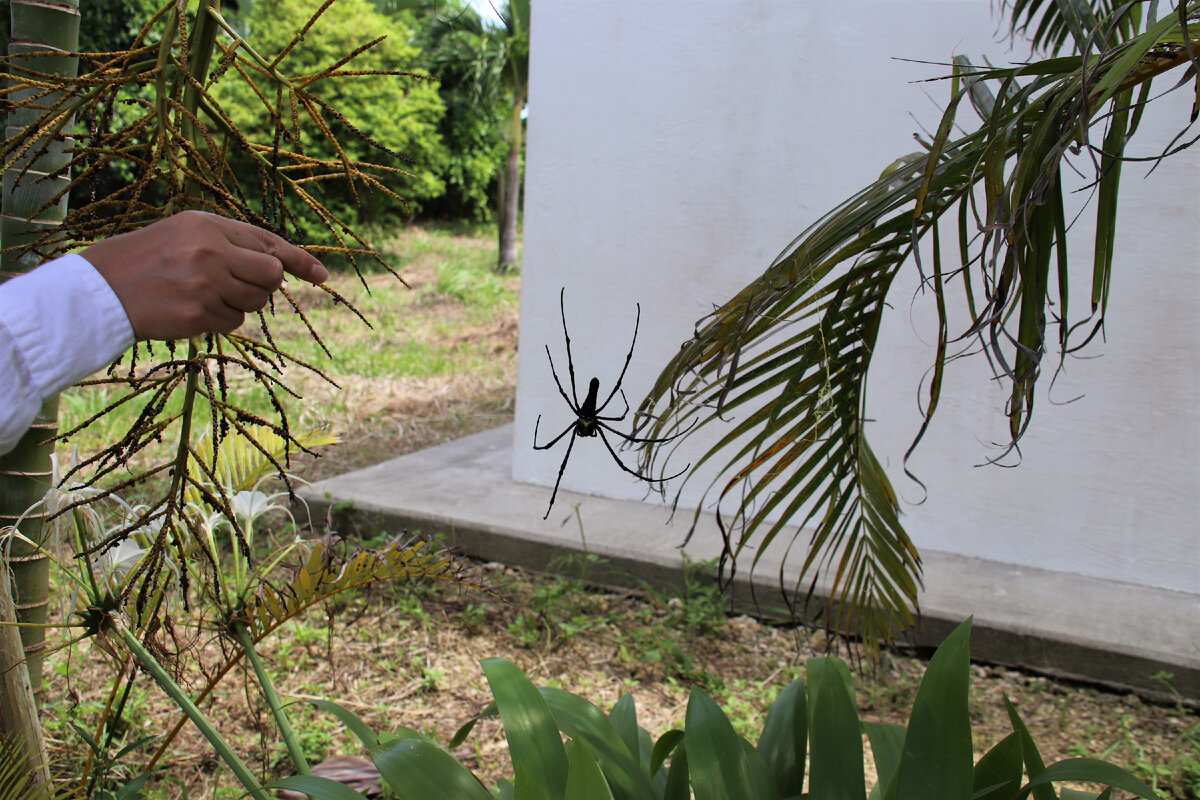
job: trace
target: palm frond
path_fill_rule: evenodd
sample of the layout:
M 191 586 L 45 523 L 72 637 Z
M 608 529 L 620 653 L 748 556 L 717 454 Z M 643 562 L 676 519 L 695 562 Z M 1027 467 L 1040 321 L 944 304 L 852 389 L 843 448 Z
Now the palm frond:
M 1100 28 L 1097 20 L 1107 20 L 1118 27 L 1117 35 L 1127 39 L 1136 32 L 1142 4 L 1125 0 L 1001 0 L 999 6 L 1008 18 L 1010 35 L 1026 37 L 1034 48 L 1051 53 L 1059 53 L 1069 40 L 1075 48 L 1085 52 L 1091 48 L 1092 38 Z
M 455 562 L 445 553 L 440 553 L 424 540 L 406 544 L 396 541 L 376 550 L 364 550 L 344 559 L 339 559 L 328 542 L 317 542 L 312 546 L 304 563 L 295 568 L 288 583 L 278 586 L 266 581 L 259 584 L 253 595 L 248 598 L 242 612 L 254 640 L 259 641 L 279 626 L 311 607 L 345 591 L 384 581 L 404 580 L 419 581 L 446 580 L 461 584 L 465 583 Z
M 7 739 L 0 737 L 0 800 L 50 800 L 54 795 L 52 788 L 35 781 L 30 763 L 27 749 Z
M 755 562 L 788 522 L 798 522 L 809 537 L 799 576 L 812 594 L 822 574 L 830 578 L 826 624 L 873 638 L 910 625 L 921 573 L 917 552 L 900 523 L 897 498 L 865 435 L 866 381 L 887 293 L 898 270 L 912 264 L 936 299 L 940 331 L 916 446 L 936 411 L 952 342 L 977 341 L 1008 388 L 1009 453 L 1027 430 L 1050 337 L 1056 338 L 1059 359 L 1085 343 L 1103 323 L 1112 269 L 1112 242 L 1121 165 L 1154 77 L 1169 70 L 1190 67 L 1200 20 L 1200 4 L 1192 2 L 1118 44 L 1094 36 L 1096 51 L 997 70 L 957 61 L 951 81 L 951 100 L 926 151 L 897 160 L 878 180 L 829 212 L 791 243 L 760 277 L 697 324 L 695 334 L 663 370 L 638 410 L 638 424 L 650 438 L 681 437 L 669 448 L 651 444 L 643 452 L 642 471 L 668 470 L 670 456 L 683 441 L 726 425 L 687 476 L 715 469 L 700 506 L 715 500 L 729 573 L 752 545 Z M 1091 272 L 1091 306 L 1078 318 L 1068 317 L 1069 268 L 1062 174 L 1065 169 L 1092 173 L 1098 240 Z M 962 285 L 970 320 L 952 337 L 946 308 L 950 281 Z M 977 131 L 952 138 L 967 105 L 984 115 Z M 957 230 L 957 259 L 942 253 L 940 232 Z M 799 586 L 783 587 L 792 599 L 804 594 Z

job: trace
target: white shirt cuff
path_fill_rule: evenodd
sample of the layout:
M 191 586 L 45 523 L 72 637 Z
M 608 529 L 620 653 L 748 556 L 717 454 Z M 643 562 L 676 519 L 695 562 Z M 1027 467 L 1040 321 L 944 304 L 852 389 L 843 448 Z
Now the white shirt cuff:
M 108 364 L 134 343 L 133 330 L 120 301 L 100 273 L 82 256 L 73 254 L 47 263 L 5 284 L 0 300 L 0 323 L 6 326 L 17 345 L 32 381 L 45 398 L 90 375 Z

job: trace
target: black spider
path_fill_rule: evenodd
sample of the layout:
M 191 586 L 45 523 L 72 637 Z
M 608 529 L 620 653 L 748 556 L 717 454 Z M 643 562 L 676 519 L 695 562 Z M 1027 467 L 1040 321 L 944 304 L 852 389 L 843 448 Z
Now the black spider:
M 606 431 L 631 444 L 656 444 L 669 442 L 683 434 L 686 430 L 665 438 L 642 438 L 619 431 L 610 424 L 624 420 L 631 409 L 621 385 L 631 360 L 640 321 L 640 304 L 638 304 L 633 339 L 620 374 L 612 390 L 602 403 L 598 405 L 599 381 L 595 376 L 590 380 L 587 394 L 581 405 L 577 396 L 570 337 L 566 324 L 564 303 L 565 287 L 560 292 L 560 309 L 565 340 L 572 396 L 567 394 L 557 373 L 548 345 L 546 350 L 557 389 L 577 418 L 547 444 L 536 444 L 541 415 L 536 418 L 533 449 L 546 451 L 570 434 L 567 450 L 563 458 L 544 519 L 549 516 L 576 437 L 600 437 L 619 468 L 645 482 L 661 484 L 685 473 L 690 464 L 675 474 L 658 478 L 646 476 L 625 465 L 607 438 Z M 620 416 L 605 416 L 601 413 L 619 393 L 626 408 Z

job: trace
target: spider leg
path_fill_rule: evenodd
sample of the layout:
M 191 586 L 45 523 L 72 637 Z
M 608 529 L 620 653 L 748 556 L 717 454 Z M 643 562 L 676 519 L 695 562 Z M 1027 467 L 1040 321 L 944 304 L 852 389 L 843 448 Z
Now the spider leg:
M 603 420 L 613 422 L 624 420 L 630 409 L 625 393 L 624 393 L 623 389 L 619 392 L 625 406 L 624 412 L 619 416 L 598 416 L 594 417 L 598 420 Z
M 597 408 L 597 412 L 602 411 L 620 390 L 623 379 L 630 364 L 640 323 L 640 302 L 637 305 L 637 316 L 635 320 L 635 328 L 630 348 L 628 352 L 622 369 L 619 375 L 612 391 L 602 404 Z
M 620 431 L 603 421 L 597 421 L 597 427 L 607 430 L 630 444 L 655 444 L 668 443 L 682 436 L 691 430 L 699 421 L 693 418 L 692 424 L 679 432 L 666 437 L 658 438 L 646 438 L 640 437 Z
M 540 423 L 541 415 L 539 415 L 535 424 L 534 442 L 533 446 L 535 450 L 544 450 L 549 449 L 559 442 L 566 435 L 575 431 L 577 423 L 573 422 L 566 429 L 556 436 L 549 442 L 543 445 L 538 445 L 536 440 Z
M 581 405 L 577 396 L 575 375 L 573 365 L 573 358 L 571 348 L 571 341 L 567 327 L 565 316 L 565 286 L 560 289 L 560 312 L 564 334 L 566 349 L 568 360 L 568 368 L 574 401 L 572 407 L 577 413 Z M 549 356 L 549 350 L 547 346 L 547 352 Z M 553 371 L 553 364 L 551 361 L 552 369 Z
M 620 468 L 624 471 L 647 483 L 662 483 L 680 476 L 690 467 L 690 463 L 683 468 L 680 472 L 673 475 L 660 478 L 656 478 L 644 475 L 637 471 L 626 466 L 608 440 L 604 432 L 604 428 L 599 428 L 598 431 L 606 447 Z M 618 432 L 612 431 L 618 435 L 622 435 Z
M 560 467 L 547 509 L 543 519 L 548 519 L 549 514 L 556 498 L 560 483 L 566 468 L 573 446 L 574 442 L 577 437 L 571 436 L 568 440 L 568 446 Z M 573 430 L 573 426 L 567 430 Z M 558 438 L 562 437 L 561 433 Z
M 574 403 L 566 393 L 557 374 L 553 360 L 548 345 L 545 347 L 551 369 L 557 388 L 564 400 L 576 416 L 580 416 L 581 412 L 577 397 Z M 575 394 L 574 377 L 573 370 L 571 374 L 572 382 L 572 395 Z

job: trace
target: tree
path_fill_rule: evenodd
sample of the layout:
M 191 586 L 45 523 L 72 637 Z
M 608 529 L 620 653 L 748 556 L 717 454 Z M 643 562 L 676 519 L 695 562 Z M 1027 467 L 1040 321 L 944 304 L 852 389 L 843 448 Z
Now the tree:
M 498 8 L 501 26 L 485 25 L 475 9 L 444 4 L 438 0 L 431 0 L 432 21 L 427 31 L 427 60 L 430 71 L 457 88 L 467 87 L 481 109 L 492 109 L 502 102 L 507 106 L 507 118 L 502 125 L 507 146 L 506 166 L 500 179 L 498 220 L 499 234 L 498 270 L 504 272 L 514 268 L 518 261 L 518 228 L 522 182 L 522 159 L 525 105 L 527 100 L 530 8 L 529 0 L 509 0 Z
M 479 20 L 475 9 L 459 0 L 455 4 L 438 0 L 418 4 L 395 14 L 410 19 L 416 34 L 414 41 L 422 52 L 422 65 L 438 82 L 438 91 L 447 109 L 439 125 L 443 139 L 454 156 L 444 164 L 442 175 L 446 193 L 424 204 L 422 216 L 489 222 L 497 218 L 496 200 L 499 181 L 506 164 L 507 145 L 505 134 L 509 102 L 486 81 L 481 85 L 477 69 L 486 62 L 476 57 L 489 46 L 485 37 L 483 25 L 470 21 L 461 26 L 454 23 L 468 14 Z
M 945 366 L 957 355 L 953 343 L 973 340 L 989 358 L 1008 392 L 1009 449 L 1015 451 L 1030 422 L 1037 383 L 1046 367 L 1087 345 L 1103 325 L 1112 267 L 1117 198 L 1122 165 L 1157 76 L 1182 70 L 1184 82 L 1198 78 L 1200 2 L 1185 0 L 1158 19 L 1157 4 L 1015 0 L 1003 4 L 1012 33 L 1028 33 L 1048 57 L 1014 68 L 995 68 L 956 59 L 950 80 L 951 98 L 938 129 L 921 151 L 898 159 L 873 183 L 826 214 L 802 234 L 756 279 L 698 324 L 694 335 L 664 369 L 637 412 L 648 437 L 693 436 L 738 411 L 740 419 L 693 466 L 689 478 L 711 461 L 719 473 L 706 490 L 735 509 L 720 518 L 730 569 L 751 545 L 760 554 L 789 520 L 814 529 L 801 569 L 801 582 L 832 576 L 832 599 L 824 612 L 826 624 L 876 641 L 912 624 L 920 577 L 920 556 L 900 522 L 896 493 L 868 442 L 864 423 L 866 382 L 879 326 L 894 279 L 901 269 L 917 269 L 936 303 L 940 331 L 915 449 L 937 409 Z M 1085 266 L 1069 261 L 1063 178 L 1066 170 L 1083 171 L 1093 183 L 1097 234 L 1094 262 Z M 961 283 L 967 323 L 952 334 L 949 324 L 950 282 Z M 1091 304 L 1082 312 L 1067 303 L 1071 281 L 1090 280 Z M 664 465 L 672 450 L 652 445 L 643 454 L 643 471 Z M 968 105 L 984 120 L 975 132 L 958 136 Z M 1191 118 L 1160 159 L 1190 145 Z M 938 238 L 948 227 L 957 233 L 959 247 L 947 255 Z M 1057 55 L 1070 41 L 1072 54 Z

